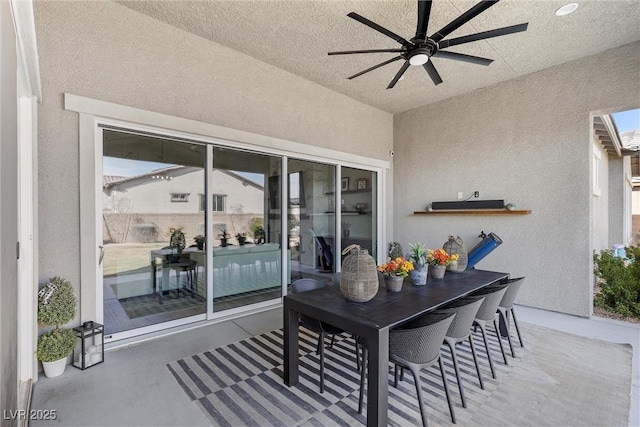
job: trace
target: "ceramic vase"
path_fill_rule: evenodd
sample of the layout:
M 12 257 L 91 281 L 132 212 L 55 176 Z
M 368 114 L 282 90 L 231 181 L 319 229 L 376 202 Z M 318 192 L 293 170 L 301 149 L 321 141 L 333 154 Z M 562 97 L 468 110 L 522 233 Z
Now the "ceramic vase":
M 414 285 L 426 285 L 427 278 L 428 272 L 428 264 L 421 266 L 415 266 L 413 270 L 409 272 L 411 280 Z
M 401 291 L 404 278 L 400 276 L 385 276 L 385 285 L 388 291 L 393 292 L 399 292 Z
M 447 266 L 435 265 L 431 265 L 430 268 L 431 273 L 431 277 L 435 279 L 441 279 L 444 277 L 446 270 Z

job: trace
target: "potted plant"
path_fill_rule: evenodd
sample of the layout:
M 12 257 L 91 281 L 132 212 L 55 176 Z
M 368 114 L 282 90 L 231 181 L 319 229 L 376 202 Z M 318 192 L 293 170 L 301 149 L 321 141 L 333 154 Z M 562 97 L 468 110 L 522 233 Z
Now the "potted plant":
M 387 290 L 393 292 L 400 292 L 404 278 L 408 276 L 409 272 L 413 269 L 413 264 L 403 257 L 398 257 L 394 259 L 389 258 L 385 264 L 378 266 L 378 271 L 383 274 Z
M 427 251 L 427 261 L 430 266 L 431 277 L 439 279 L 443 278 L 446 270 L 447 266 L 458 259 L 458 254 L 449 255 L 444 249 L 439 249 L 435 250 L 429 249 Z
M 197 246 L 198 250 L 202 250 L 204 249 L 205 241 L 205 236 L 201 235 L 196 235 L 194 238 L 195 241 Z
M 247 237 L 246 233 L 237 233 L 236 236 L 235 236 L 240 246 L 244 245 L 246 242 Z
M 76 313 L 76 301 L 71 283 L 59 277 L 53 277 L 38 293 L 38 323 L 43 326 L 51 326 L 55 327 L 39 336 L 36 353 L 38 358 L 43 364 L 44 372 L 47 377 L 54 377 L 62 374 L 66 366 L 67 358 L 73 351 L 75 344 L 75 335 L 74 330 L 60 327 L 71 321 Z
M 221 247 L 225 247 L 229 244 L 228 243 L 229 234 L 228 234 L 226 229 L 222 229 L 220 234 L 218 236 L 221 242 Z
M 409 273 L 411 280 L 414 285 L 425 285 L 426 283 L 428 271 L 427 254 L 427 248 L 422 242 L 418 242 L 414 243 L 410 243 L 409 246 L 411 251 L 406 258 L 412 262 L 414 269 Z

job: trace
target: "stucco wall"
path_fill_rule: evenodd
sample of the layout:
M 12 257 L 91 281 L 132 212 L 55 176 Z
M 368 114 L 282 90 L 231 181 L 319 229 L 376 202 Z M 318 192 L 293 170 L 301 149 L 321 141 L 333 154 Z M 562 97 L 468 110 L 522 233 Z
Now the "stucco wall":
M 563 64 L 458 97 L 396 115 L 394 121 L 394 216 L 394 234 L 403 245 L 419 239 L 434 247 L 441 247 L 449 234 L 460 235 L 470 249 L 478 240 L 476 236 L 481 230 L 495 232 L 505 242 L 478 264 L 478 268 L 493 269 L 527 277 L 517 302 L 527 305 L 584 316 L 590 315 L 591 306 L 592 262 L 590 227 L 591 184 L 590 179 L 590 159 L 592 155 L 589 115 L 592 110 L 638 108 L 640 104 L 640 43 L 633 43 L 589 57 Z M 534 210 L 529 216 L 414 216 L 412 211 L 424 209 L 426 204 L 433 201 L 455 200 L 458 190 L 467 195 L 478 189 L 481 199 L 504 199 L 520 208 Z
M 78 114 L 63 110 L 63 93 L 69 93 L 298 142 L 386 160 L 393 143 L 393 118 L 390 114 L 368 106 L 267 64 L 157 21 L 112 2 L 36 2 L 34 6 L 43 91 L 43 100 L 39 110 L 39 180 L 40 254 L 39 265 L 41 278 L 55 274 L 67 277 L 78 287 L 79 271 L 79 240 Z

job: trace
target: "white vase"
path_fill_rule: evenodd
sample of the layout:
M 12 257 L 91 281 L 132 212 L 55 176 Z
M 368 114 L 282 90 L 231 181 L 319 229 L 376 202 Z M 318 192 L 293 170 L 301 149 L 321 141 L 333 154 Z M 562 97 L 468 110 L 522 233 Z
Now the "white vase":
M 51 378 L 56 377 L 62 374 L 66 367 L 67 357 L 64 357 L 58 360 L 50 362 L 42 362 L 44 370 L 46 377 Z

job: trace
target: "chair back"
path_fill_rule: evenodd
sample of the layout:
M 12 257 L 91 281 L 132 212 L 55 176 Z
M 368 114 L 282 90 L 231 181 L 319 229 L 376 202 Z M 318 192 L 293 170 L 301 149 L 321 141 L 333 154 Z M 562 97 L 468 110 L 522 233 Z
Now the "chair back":
M 471 327 L 480 307 L 484 301 L 484 297 L 469 297 L 469 298 L 457 300 L 443 307 L 436 310 L 435 313 L 455 313 L 455 316 L 446 334 L 446 337 L 455 339 L 457 340 L 466 338 L 469 335 Z
M 524 280 L 524 276 L 519 278 L 503 280 L 501 284 L 507 284 L 507 289 L 499 305 L 502 308 L 511 309 L 521 286 Z
M 476 315 L 476 319 L 487 321 L 493 320 L 498 307 L 507 289 L 508 285 L 504 285 L 500 284 L 495 286 L 482 289 L 474 294 L 473 297 L 480 296 L 485 298 Z
M 440 354 L 440 348 L 443 342 L 448 329 L 455 316 L 455 313 L 429 313 L 396 329 L 390 330 L 389 347 L 390 359 L 398 358 L 409 363 L 424 364 L 436 361 Z
M 291 292 L 292 294 L 304 292 L 322 288 L 327 285 L 323 282 L 315 279 L 309 278 L 304 278 L 294 281 L 291 285 Z M 301 324 L 309 329 L 316 332 L 320 332 L 322 330 L 322 326 L 320 321 L 314 318 L 304 314 L 301 314 L 299 317 Z

